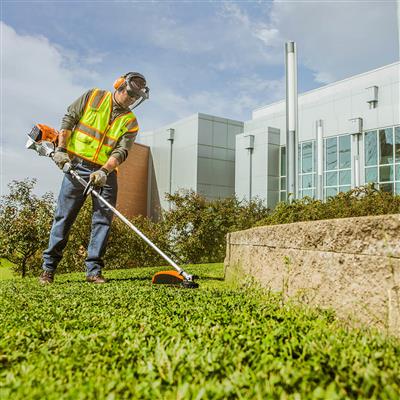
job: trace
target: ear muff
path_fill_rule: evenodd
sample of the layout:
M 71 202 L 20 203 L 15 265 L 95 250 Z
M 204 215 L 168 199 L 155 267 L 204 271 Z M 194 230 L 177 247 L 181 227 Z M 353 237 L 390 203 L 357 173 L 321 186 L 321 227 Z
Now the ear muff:
M 137 99 L 134 104 L 128 108 L 132 110 L 142 103 L 145 100 L 149 98 L 149 89 L 146 85 L 146 81 L 145 77 L 141 74 L 136 72 L 130 72 L 115 80 L 113 86 L 115 90 L 120 90 L 126 88 L 128 95 Z M 144 82 L 144 86 L 137 84 L 134 80 L 135 78 L 139 78 Z
M 117 90 L 125 83 L 125 76 L 124 78 L 123 76 L 115 80 L 114 84 L 113 85 L 114 89 Z

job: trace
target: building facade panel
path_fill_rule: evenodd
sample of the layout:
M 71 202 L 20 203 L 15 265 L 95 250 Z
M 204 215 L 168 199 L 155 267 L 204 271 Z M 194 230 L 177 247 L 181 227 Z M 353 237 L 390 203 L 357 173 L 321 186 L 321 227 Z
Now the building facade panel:
M 298 155 L 297 188 L 299 197 L 307 196 L 325 198 L 369 182 L 375 182 L 381 189 L 397 192 L 400 188 L 400 162 L 396 161 L 396 150 L 400 145 L 400 137 L 396 137 L 396 130 L 400 124 L 400 106 L 399 102 L 400 92 L 400 63 L 393 64 L 346 79 L 300 95 L 298 99 Z M 245 123 L 243 136 L 254 134 L 254 154 L 257 154 L 257 144 L 261 144 L 259 137 L 267 132 L 266 126 L 272 126 L 280 130 L 279 173 L 278 199 L 286 199 L 286 133 L 285 102 L 281 101 L 253 111 L 253 119 Z M 248 162 L 240 154 L 242 150 L 236 149 L 237 168 L 239 171 L 243 163 Z M 236 191 L 243 194 L 246 184 L 243 179 L 236 182 Z M 317 124 L 318 120 L 322 130 L 322 141 L 317 138 Z M 268 206 L 274 206 L 266 196 Z M 319 173 L 318 165 L 324 166 Z M 264 169 L 259 165 L 260 171 Z
M 173 193 L 180 189 L 197 191 L 210 199 L 234 195 L 234 172 L 235 152 L 234 139 L 237 133 L 243 131 L 243 122 L 199 113 L 179 121 L 172 123 L 161 128 L 141 135 L 140 142 L 151 147 L 148 209 L 153 210 L 157 208 L 168 209 L 169 205 L 165 198 L 165 193 Z M 154 211 L 150 211 L 148 215 L 154 215 Z

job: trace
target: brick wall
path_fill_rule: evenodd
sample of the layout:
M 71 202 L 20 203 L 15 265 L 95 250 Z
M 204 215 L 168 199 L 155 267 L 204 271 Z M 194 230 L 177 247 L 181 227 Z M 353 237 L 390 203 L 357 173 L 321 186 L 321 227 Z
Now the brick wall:
M 148 176 L 149 148 L 150 147 L 135 143 L 129 154 L 127 159 L 118 169 L 118 192 L 117 207 L 125 216 L 130 217 L 141 214 L 142 215 L 147 216 L 147 198 Z

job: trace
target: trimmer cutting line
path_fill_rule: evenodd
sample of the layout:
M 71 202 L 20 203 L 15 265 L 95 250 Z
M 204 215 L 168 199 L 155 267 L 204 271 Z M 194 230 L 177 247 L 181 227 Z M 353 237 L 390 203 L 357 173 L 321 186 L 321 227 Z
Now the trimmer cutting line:
M 63 169 L 63 173 L 68 173 L 84 187 L 84 194 L 87 195 L 90 193 L 99 199 L 105 205 L 122 221 L 132 230 L 138 235 L 167 261 L 176 271 L 162 271 L 155 274 L 152 279 L 152 284 L 179 284 L 186 288 L 198 288 L 198 283 L 194 282 L 195 276 L 189 274 L 181 268 L 169 257 L 161 250 L 122 214 L 106 200 L 102 197 L 100 192 L 96 190 L 92 183 L 85 180 L 75 171 L 70 163 L 66 163 Z M 53 157 L 58 138 L 58 132 L 52 128 L 42 124 L 36 124 L 28 135 L 28 140 L 26 144 L 26 148 L 35 150 L 40 156 Z

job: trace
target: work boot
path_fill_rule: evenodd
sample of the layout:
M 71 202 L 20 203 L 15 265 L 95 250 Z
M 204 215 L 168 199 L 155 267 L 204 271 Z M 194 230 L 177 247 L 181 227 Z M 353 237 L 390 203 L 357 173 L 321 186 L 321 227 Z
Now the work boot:
M 103 284 L 107 282 L 107 279 L 100 274 L 96 274 L 98 275 L 94 275 L 88 276 L 86 277 L 86 281 L 90 283 L 101 284 Z
M 43 271 L 39 278 L 39 283 L 44 285 L 53 283 L 54 279 L 54 274 L 53 272 Z

